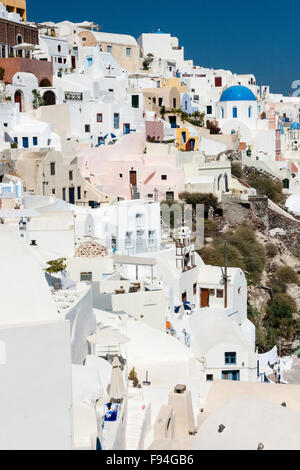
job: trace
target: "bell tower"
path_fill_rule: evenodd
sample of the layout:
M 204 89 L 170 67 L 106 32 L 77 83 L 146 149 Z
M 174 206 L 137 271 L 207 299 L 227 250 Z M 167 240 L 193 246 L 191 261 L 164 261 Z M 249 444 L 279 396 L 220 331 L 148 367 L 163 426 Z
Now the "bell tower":
M 176 244 L 176 267 L 182 270 L 182 272 L 192 269 L 196 267 L 195 262 L 195 249 L 194 244 L 191 239 L 191 231 L 189 227 L 183 226 L 178 229 L 177 233 Z

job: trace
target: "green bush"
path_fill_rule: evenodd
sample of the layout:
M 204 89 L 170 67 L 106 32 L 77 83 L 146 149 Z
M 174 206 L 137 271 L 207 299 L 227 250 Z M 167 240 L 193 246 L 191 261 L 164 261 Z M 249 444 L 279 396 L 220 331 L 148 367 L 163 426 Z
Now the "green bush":
M 257 284 L 261 277 L 265 264 L 265 252 L 263 247 L 256 239 L 255 233 L 249 226 L 240 226 L 235 232 L 231 231 L 226 234 L 227 246 L 227 256 L 228 266 L 233 267 L 238 267 L 244 270 L 249 283 Z M 219 237 L 215 239 L 213 245 L 210 247 L 203 247 L 199 252 L 205 263 L 218 266 L 224 266 L 224 242 L 220 235 Z
M 204 222 L 204 234 L 205 238 L 208 237 L 215 239 L 216 238 L 220 236 L 218 229 L 218 225 L 214 220 L 210 219 L 205 219 Z
M 231 171 L 232 175 L 236 177 L 241 179 L 243 176 L 242 166 L 241 163 L 235 162 L 233 162 L 231 166 Z
M 284 284 L 299 284 L 299 277 L 296 271 L 292 268 L 288 266 L 282 266 L 276 271 L 275 275 L 279 282 L 283 283 Z
M 218 206 L 218 201 L 216 197 L 211 193 L 199 193 L 201 192 L 194 193 L 184 192 L 179 194 L 179 199 L 186 201 L 184 202 L 193 206 L 193 209 L 195 209 L 197 204 L 204 204 L 204 215 L 207 219 L 209 207 L 213 207 L 215 210 Z
M 293 298 L 286 294 L 277 294 L 270 302 L 267 308 L 267 314 L 264 320 L 264 326 L 266 327 L 269 341 L 268 345 L 276 344 L 279 338 L 284 338 L 287 340 L 291 340 L 295 337 L 296 329 L 296 322 L 294 319 L 293 315 L 297 310 L 297 306 Z
M 47 263 L 49 266 L 49 268 L 46 268 L 46 272 L 51 273 L 57 273 L 66 269 L 66 258 L 60 258 L 56 260 L 48 261 Z
M 257 190 L 257 194 L 261 196 L 266 196 L 270 199 L 277 204 L 284 201 L 284 196 L 282 190 L 283 186 L 281 180 L 275 179 L 268 175 L 259 173 L 251 168 L 250 173 L 246 179 L 247 183 L 251 186 Z
M 270 242 L 265 245 L 265 250 L 267 257 L 272 258 L 273 258 L 278 254 L 278 250 L 276 245 L 273 243 Z

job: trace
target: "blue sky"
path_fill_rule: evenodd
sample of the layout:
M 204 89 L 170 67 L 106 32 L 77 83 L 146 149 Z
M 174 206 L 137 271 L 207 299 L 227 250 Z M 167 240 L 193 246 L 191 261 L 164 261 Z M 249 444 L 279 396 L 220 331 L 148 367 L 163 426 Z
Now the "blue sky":
M 66 19 L 76 22 L 87 20 L 100 24 L 103 32 L 115 32 L 131 34 L 137 38 L 143 32 L 153 32 L 159 28 L 163 31 L 179 37 L 180 42 L 185 48 L 185 58 L 194 60 L 195 64 L 209 67 L 229 69 L 237 73 L 254 73 L 258 84 L 265 85 L 270 84 L 272 92 L 288 93 L 294 80 L 300 79 L 299 43 L 298 34 L 300 11 L 300 3 L 294 2 L 291 8 L 275 0 L 253 0 L 246 5 L 242 0 L 221 1 L 217 0 L 190 0 L 189 2 L 176 0 L 166 2 L 153 0 L 146 2 L 142 0 L 119 1 L 85 0 L 81 2 L 62 0 L 52 0 L 46 3 L 39 0 L 27 0 L 28 21 L 61 21 Z M 182 9 L 186 5 L 188 9 Z

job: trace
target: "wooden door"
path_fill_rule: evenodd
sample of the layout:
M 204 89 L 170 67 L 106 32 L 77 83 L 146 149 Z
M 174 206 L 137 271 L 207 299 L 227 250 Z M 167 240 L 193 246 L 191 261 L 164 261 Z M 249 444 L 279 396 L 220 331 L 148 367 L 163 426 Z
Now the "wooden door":
M 205 289 L 201 288 L 200 305 L 201 308 L 209 307 L 209 289 Z
M 136 171 L 130 171 L 130 184 L 133 186 L 137 186 L 137 180 Z

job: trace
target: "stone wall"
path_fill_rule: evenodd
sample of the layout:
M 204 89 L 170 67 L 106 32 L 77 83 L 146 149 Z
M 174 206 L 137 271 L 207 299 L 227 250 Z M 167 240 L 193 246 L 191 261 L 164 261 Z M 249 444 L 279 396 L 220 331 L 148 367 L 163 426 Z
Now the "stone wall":
M 229 224 L 229 225 L 234 227 L 246 223 L 250 223 L 254 228 L 264 232 L 269 229 L 268 198 L 264 196 L 260 197 L 256 196 L 249 196 L 248 199 L 242 199 L 238 196 L 222 196 L 222 198 L 220 206 L 223 211 L 223 217 Z

